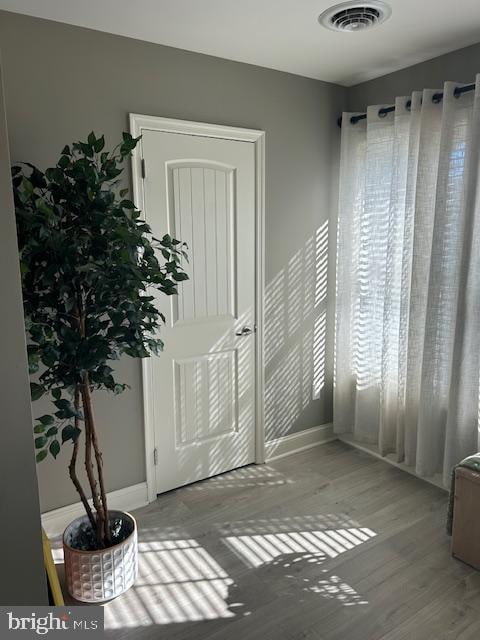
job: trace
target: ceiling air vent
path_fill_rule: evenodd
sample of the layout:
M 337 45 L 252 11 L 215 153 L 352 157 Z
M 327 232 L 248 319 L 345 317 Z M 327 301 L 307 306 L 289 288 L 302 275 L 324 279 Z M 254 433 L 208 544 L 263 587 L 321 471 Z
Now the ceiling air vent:
M 319 17 L 320 24 L 332 30 L 351 32 L 363 30 L 374 27 L 378 25 L 390 17 L 391 13 L 390 7 L 385 3 L 380 1 L 373 0 L 369 2 L 345 2 L 331 7 L 322 13 Z

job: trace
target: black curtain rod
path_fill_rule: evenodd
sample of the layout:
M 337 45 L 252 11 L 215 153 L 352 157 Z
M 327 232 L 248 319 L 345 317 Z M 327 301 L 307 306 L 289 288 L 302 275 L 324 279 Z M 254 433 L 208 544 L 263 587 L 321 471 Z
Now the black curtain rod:
M 456 87 L 454 90 L 454 96 L 457 98 L 463 94 L 470 91 L 475 90 L 475 83 L 470 84 L 462 87 Z M 389 113 L 395 111 L 395 105 L 390 106 L 379 109 L 378 114 L 379 117 L 385 117 Z M 366 119 L 367 115 L 366 113 L 351 116 L 350 121 L 353 125 L 354 124 L 361 120 Z M 443 92 L 438 92 L 432 95 L 432 102 L 437 103 L 441 102 L 443 98 Z M 406 108 L 410 110 L 411 104 L 411 100 L 409 99 L 406 104 Z M 338 126 L 341 127 L 342 123 L 342 117 L 340 117 L 337 122 Z

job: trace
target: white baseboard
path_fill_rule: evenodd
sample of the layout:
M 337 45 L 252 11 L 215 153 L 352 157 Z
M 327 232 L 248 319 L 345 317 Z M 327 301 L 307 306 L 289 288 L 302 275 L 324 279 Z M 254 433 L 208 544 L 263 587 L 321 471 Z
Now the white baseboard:
M 116 509 L 125 511 L 129 511 L 144 506 L 148 504 L 147 493 L 147 484 L 144 482 L 118 490 L 110 492 L 107 495 L 109 509 Z M 41 517 L 42 525 L 48 537 L 62 534 L 66 526 L 76 518 L 85 513 L 83 506 L 80 501 L 73 504 L 43 513 Z
M 445 491 L 450 490 L 443 485 L 442 476 L 441 474 L 436 474 L 431 477 L 422 477 L 417 474 L 414 469 L 402 462 L 398 462 L 395 458 L 394 454 L 383 455 L 380 453 L 377 445 L 365 443 L 361 443 L 355 440 L 351 434 L 343 433 L 337 436 L 338 440 L 344 442 L 357 449 L 406 472 Z
M 316 446 L 335 439 L 332 424 L 325 424 L 282 437 L 265 443 L 266 461 L 272 461 Z M 148 505 L 147 483 L 145 482 L 107 493 L 109 508 L 128 511 Z M 41 517 L 42 526 L 49 537 L 61 535 L 68 524 L 76 518 L 84 514 L 83 506 L 80 501 L 76 503 L 43 513 Z
M 328 423 L 285 436 L 276 439 L 265 443 L 265 447 L 266 461 L 272 461 L 325 443 L 337 439 L 333 432 L 333 425 Z

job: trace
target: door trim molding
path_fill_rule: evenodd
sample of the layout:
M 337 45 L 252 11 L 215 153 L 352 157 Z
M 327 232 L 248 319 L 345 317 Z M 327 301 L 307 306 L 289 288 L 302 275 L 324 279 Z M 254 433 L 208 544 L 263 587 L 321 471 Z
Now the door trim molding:
M 255 375 L 256 379 L 255 402 L 256 423 L 255 428 L 255 464 L 265 463 L 264 396 L 265 381 L 264 370 L 264 307 L 265 275 L 264 239 L 265 229 L 265 132 L 263 131 L 152 116 L 130 113 L 130 132 L 135 137 L 142 135 L 143 131 L 147 130 L 217 138 L 253 143 L 255 147 L 255 204 L 256 244 L 255 248 L 256 262 L 255 268 L 256 274 L 256 330 Z M 142 362 L 145 446 L 147 497 L 149 502 L 156 500 L 156 468 L 154 463 L 155 439 L 155 423 L 152 382 L 151 358 L 144 358 Z M 132 176 L 134 200 L 140 209 L 144 210 L 142 167 L 141 151 L 138 146 L 132 153 Z

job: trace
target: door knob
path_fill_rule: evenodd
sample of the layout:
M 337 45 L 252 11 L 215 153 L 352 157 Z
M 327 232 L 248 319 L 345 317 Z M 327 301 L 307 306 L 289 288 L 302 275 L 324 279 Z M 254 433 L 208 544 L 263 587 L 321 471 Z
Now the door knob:
M 252 333 L 253 333 L 254 330 L 249 326 L 244 326 L 238 331 L 236 331 L 235 335 L 240 337 L 248 335 Z

